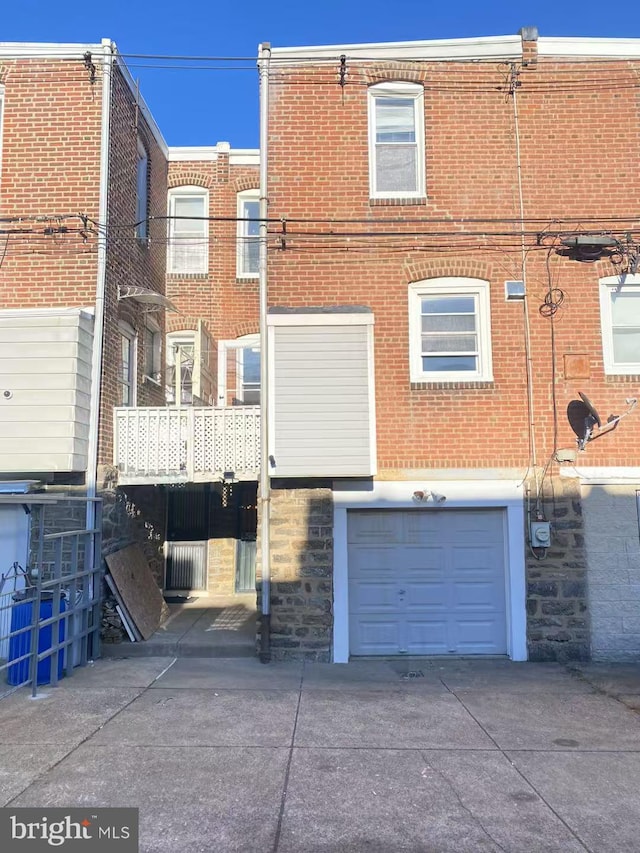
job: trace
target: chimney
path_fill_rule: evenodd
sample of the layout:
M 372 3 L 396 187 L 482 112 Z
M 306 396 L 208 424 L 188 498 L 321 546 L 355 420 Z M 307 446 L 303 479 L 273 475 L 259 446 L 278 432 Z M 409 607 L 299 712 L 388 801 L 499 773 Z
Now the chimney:
M 537 63 L 538 53 L 537 49 L 538 31 L 537 27 L 522 27 L 519 32 L 522 40 L 522 45 L 523 67 L 535 67 Z

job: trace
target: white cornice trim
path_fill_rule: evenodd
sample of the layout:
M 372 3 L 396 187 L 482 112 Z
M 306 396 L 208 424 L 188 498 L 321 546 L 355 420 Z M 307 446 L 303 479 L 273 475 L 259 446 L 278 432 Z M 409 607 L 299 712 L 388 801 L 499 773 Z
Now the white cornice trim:
M 555 57 L 594 57 L 618 59 L 631 58 L 640 58 L 640 38 L 591 38 L 539 37 L 538 42 L 538 56 Z
M 230 165 L 259 165 L 259 149 L 231 149 L 227 143 L 219 143 L 214 146 L 172 146 L 168 148 L 168 161 L 173 162 L 184 162 L 189 161 L 198 162 L 209 162 L 216 161 L 221 153 L 228 153 Z
M 13 58 L 19 59 L 23 58 L 64 59 L 74 59 L 83 60 L 83 54 L 88 51 L 95 55 L 92 60 L 101 60 L 102 44 L 98 43 L 46 43 L 0 42 L 0 58 L 8 59 Z
M 629 484 L 640 484 L 640 467 L 636 466 L 596 466 L 583 466 L 578 464 L 560 468 L 560 475 L 564 477 L 578 478 L 585 484 L 618 484 L 622 485 Z
M 510 35 L 475 38 L 356 44 L 271 48 L 271 61 L 273 65 L 335 63 L 343 53 L 350 61 L 365 61 L 369 59 L 442 61 L 451 60 L 489 60 L 520 59 L 522 55 L 522 43 L 520 35 Z

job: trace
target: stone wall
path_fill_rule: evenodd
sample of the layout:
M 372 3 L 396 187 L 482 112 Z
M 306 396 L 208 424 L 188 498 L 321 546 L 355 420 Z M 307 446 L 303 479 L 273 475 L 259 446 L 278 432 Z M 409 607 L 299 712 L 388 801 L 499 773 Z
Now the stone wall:
M 593 660 L 616 661 L 638 660 L 640 656 L 640 573 L 639 498 L 640 482 L 621 485 L 586 485 L 582 487 L 583 508 L 585 519 L 585 541 L 589 580 L 589 600 L 592 626 L 591 647 Z
M 331 661 L 332 629 L 333 517 L 332 493 L 330 488 L 276 488 L 271 495 L 271 649 L 273 659 L 305 659 L 323 661 Z M 258 535 L 258 572 L 260 572 L 260 529 Z
M 209 595 L 231 595 L 235 593 L 235 567 L 236 539 L 230 538 L 221 538 L 208 540 L 207 571 L 208 584 L 207 591 Z
M 530 661 L 557 661 L 586 660 L 590 657 L 589 638 L 589 619 L 587 595 L 586 560 L 584 542 L 582 503 L 578 479 L 555 477 L 545 480 L 542 507 L 545 517 L 551 521 L 551 545 L 547 552 L 536 551 L 540 559 L 536 558 L 528 546 L 526 557 L 527 587 L 527 635 Z

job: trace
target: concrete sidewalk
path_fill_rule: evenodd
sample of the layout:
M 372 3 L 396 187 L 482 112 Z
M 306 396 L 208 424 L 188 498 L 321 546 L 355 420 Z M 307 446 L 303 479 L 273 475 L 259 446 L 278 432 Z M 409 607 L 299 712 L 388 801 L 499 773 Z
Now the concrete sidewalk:
M 98 661 L 32 700 L 24 689 L 0 701 L 0 787 L 3 803 L 18 806 L 139 806 L 142 853 L 250 851 L 288 853 L 355 853 L 512 851 L 518 853 L 640 850 L 640 715 L 614 696 L 640 697 L 640 667 L 569 670 L 557 664 L 516 664 L 502 660 L 363 662 L 347 664 L 260 664 L 253 659 L 148 658 Z

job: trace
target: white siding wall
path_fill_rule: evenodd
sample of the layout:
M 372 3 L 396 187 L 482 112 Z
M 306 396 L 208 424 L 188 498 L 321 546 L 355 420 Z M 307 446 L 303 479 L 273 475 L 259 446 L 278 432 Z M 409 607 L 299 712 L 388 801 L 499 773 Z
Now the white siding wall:
M 89 426 L 93 317 L 81 309 L 47 309 L 49 310 L 0 311 L 0 472 L 84 471 L 87 466 L 87 445 Z
M 272 356 L 270 390 L 270 452 L 275 460 L 273 476 L 309 477 L 371 476 L 376 469 L 373 370 L 373 317 L 369 314 L 327 314 L 313 315 L 278 315 L 269 317 Z

